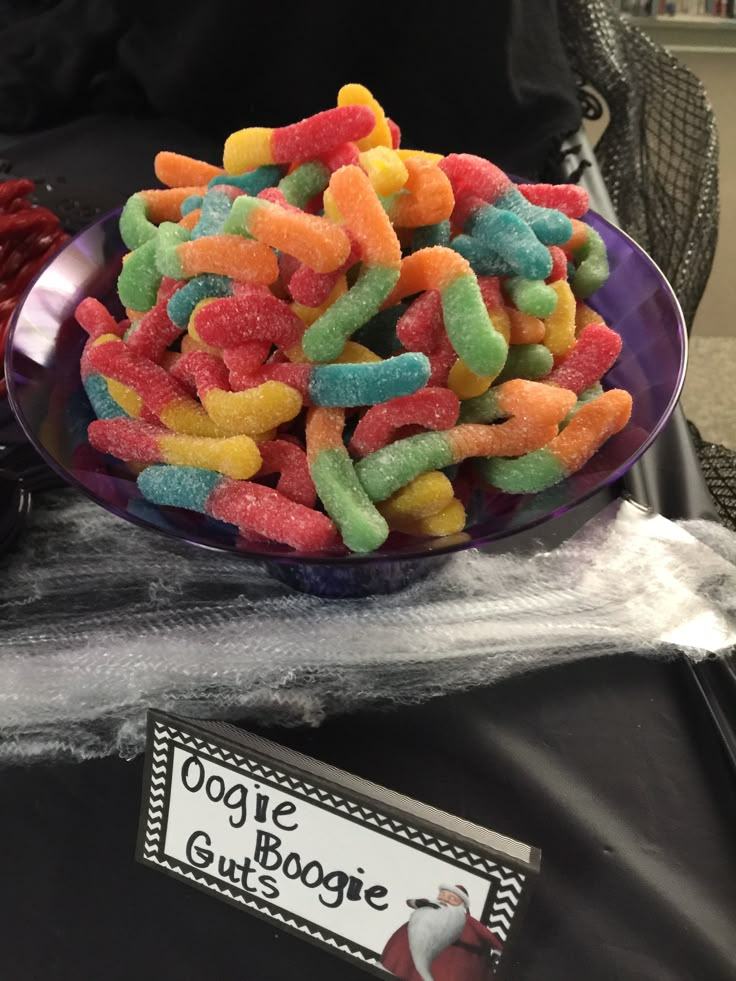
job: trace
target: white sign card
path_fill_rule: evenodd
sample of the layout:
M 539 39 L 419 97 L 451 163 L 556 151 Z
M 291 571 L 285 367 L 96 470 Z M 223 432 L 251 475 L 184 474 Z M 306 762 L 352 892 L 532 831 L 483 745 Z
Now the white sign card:
M 532 879 L 539 869 L 539 850 L 455 817 L 224 723 L 186 720 L 154 711 L 149 713 L 147 752 L 137 858 L 142 861 L 357 963 L 371 973 L 418 981 L 490 981 L 503 976 Z

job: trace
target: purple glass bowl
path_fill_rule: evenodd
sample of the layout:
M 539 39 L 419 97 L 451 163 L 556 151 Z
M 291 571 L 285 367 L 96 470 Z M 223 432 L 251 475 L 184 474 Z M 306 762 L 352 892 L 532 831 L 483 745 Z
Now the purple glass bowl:
M 94 451 L 87 442 L 86 430 L 93 414 L 80 380 L 79 361 L 86 335 L 73 318 L 74 307 L 86 296 L 98 297 L 116 316 L 124 316 L 114 291 L 125 248 L 118 234 L 118 211 L 110 213 L 72 239 L 38 276 L 17 308 L 7 345 L 6 374 L 12 407 L 31 443 L 64 479 L 111 512 L 137 524 L 201 546 L 232 551 L 265 564 L 271 574 L 300 589 L 332 597 L 394 591 L 438 567 L 451 552 L 500 540 L 558 516 L 622 476 L 649 446 L 674 410 L 684 379 L 687 341 L 683 317 L 673 291 L 655 264 L 625 233 L 591 212 L 587 218 L 605 239 L 612 275 L 591 303 L 623 339 L 623 352 L 605 380 L 608 387 L 622 387 L 632 393 L 634 406 L 630 424 L 607 443 L 581 471 L 550 490 L 536 495 L 514 496 L 478 488 L 470 504 L 466 532 L 442 539 L 420 540 L 394 534 L 377 553 L 340 557 L 298 553 L 277 544 L 245 542 L 231 525 L 180 509 L 153 506 L 141 497 L 134 476 L 123 462 Z

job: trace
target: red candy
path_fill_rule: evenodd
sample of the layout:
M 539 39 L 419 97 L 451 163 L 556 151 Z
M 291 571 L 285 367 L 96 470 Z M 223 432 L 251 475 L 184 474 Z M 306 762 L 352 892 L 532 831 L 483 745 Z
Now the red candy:
M 521 184 L 518 188 L 524 197 L 531 203 L 539 206 L 558 210 L 571 218 L 579 218 L 589 209 L 589 198 L 586 190 L 578 185 L 570 184 L 561 185 L 541 184 Z
M 580 334 L 574 348 L 549 374 L 544 381 L 572 391 L 578 394 L 598 381 L 614 364 L 622 348 L 622 340 L 619 334 L 602 324 L 588 324 Z
M 350 444 L 351 451 L 358 456 L 365 456 L 392 442 L 403 428 L 409 425 L 417 425 L 430 430 L 443 430 L 451 428 L 457 421 L 460 405 L 457 396 L 450 389 L 429 387 L 410 395 L 396 398 L 369 408 L 356 428 Z
M 391 119 L 387 117 L 386 120 L 391 136 L 393 149 L 398 149 L 401 142 L 401 131 L 399 126 Z
M 171 376 L 188 385 L 193 383 L 200 400 L 212 389 L 230 390 L 228 369 L 221 359 L 205 352 L 195 352 L 182 355 L 173 365 L 170 370 Z
M 224 479 L 214 489 L 207 500 L 207 512 L 214 517 L 236 525 L 247 535 L 256 534 L 277 542 L 282 542 L 297 550 L 310 551 L 320 551 L 338 544 L 338 535 L 336 527 L 326 515 L 291 500 L 277 490 L 253 482 Z
M 305 264 L 301 263 L 291 276 L 288 283 L 288 289 L 293 299 L 304 306 L 313 307 L 321 306 L 329 297 L 341 276 L 360 259 L 360 250 L 358 245 L 351 236 L 351 250 L 345 263 L 336 270 L 329 273 L 318 273 Z
M 546 281 L 551 282 L 567 278 L 567 267 L 568 261 L 567 256 L 563 250 L 555 245 L 548 248 L 553 261 L 552 270 Z
M 86 369 L 116 380 L 134 390 L 144 399 L 146 406 L 158 415 L 174 401 L 188 397 L 182 386 L 163 368 L 140 356 L 132 353 L 127 344 L 111 341 L 91 347 L 85 353 Z
M 89 297 L 80 302 L 76 309 L 75 314 L 77 321 L 92 339 L 96 338 L 104 334 L 114 334 L 119 337 L 123 336 L 126 328 L 125 323 L 118 323 L 101 303 L 96 299 Z
M 319 158 L 324 165 L 332 172 L 339 169 L 344 166 L 359 165 L 360 159 L 360 150 L 354 142 L 347 142 L 336 147 L 321 155 Z
M 129 336 L 127 342 L 128 349 L 133 352 L 148 358 L 155 363 L 160 363 L 170 345 L 182 334 L 183 330 L 172 321 L 168 315 L 167 308 L 168 297 L 164 294 L 163 298 L 159 299 L 155 306 L 143 316 Z M 169 296 L 174 294 L 175 290 L 171 290 Z
M 236 296 L 216 299 L 199 310 L 195 317 L 196 330 L 201 339 L 207 344 L 224 349 L 237 347 L 248 341 L 267 340 L 286 351 L 300 341 L 305 325 L 286 303 L 276 297 L 265 287 L 255 287 Z
M 416 298 L 397 322 L 396 331 L 398 339 L 407 350 L 430 354 L 440 347 L 445 330 L 442 315 L 441 296 L 438 290 L 427 290 Z
M 291 163 L 312 159 L 333 150 L 346 142 L 359 140 L 369 135 L 375 127 L 375 113 L 366 105 L 348 105 L 323 111 L 299 122 L 274 130 L 271 139 L 271 151 L 274 163 Z
M 279 472 L 280 476 L 277 485 L 277 490 L 286 497 L 307 507 L 313 507 L 316 501 L 316 490 L 309 472 L 306 454 L 299 444 L 283 439 L 261 442 L 259 449 L 263 462 L 261 468 L 256 476 L 260 477 Z

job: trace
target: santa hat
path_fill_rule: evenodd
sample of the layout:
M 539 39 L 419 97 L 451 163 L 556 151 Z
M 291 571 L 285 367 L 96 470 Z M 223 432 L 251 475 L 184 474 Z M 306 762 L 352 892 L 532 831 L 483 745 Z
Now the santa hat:
M 448 891 L 459 897 L 467 909 L 469 908 L 469 896 L 466 890 L 463 886 L 458 885 L 440 884 L 439 889 L 441 891 Z

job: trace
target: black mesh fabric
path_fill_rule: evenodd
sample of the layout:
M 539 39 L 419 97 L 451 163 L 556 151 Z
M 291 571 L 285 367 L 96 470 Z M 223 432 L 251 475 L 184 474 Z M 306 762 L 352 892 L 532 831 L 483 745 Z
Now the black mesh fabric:
M 726 447 L 703 440 L 696 426 L 690 422 L 690 430 L 695 444 L 703 474 L 723 524 L 736 532 L 736 452 Z
M 573 68 L 586 85 L 592 86 L 609 106 L 610 122 L 595 148 L 597 161 L 623 228 L 651 254 L 673 286 L 690 325 L 710 273 L 717 238 L 719 214 L 718 165 L 718 136 L 714 114 L 701 81 L 683 64 L 617 13 L 609 0 L 559 0 L 562 36 Z

